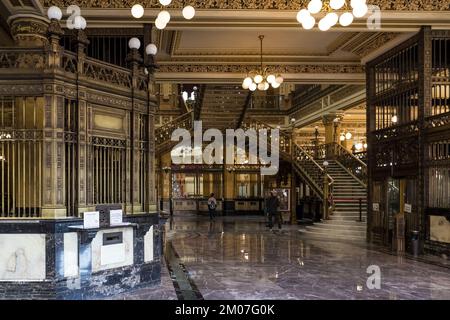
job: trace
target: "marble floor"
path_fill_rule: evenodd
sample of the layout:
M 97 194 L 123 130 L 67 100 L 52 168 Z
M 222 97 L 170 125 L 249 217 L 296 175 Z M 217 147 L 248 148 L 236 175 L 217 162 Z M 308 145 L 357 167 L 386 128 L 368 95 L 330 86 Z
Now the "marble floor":
M 176 216 L 173 220 L 166 223 L 165 242 L 176 251 L 178 261 L 185 269 L 186 275 L 200 293 L 203 299 L 249 299 L 256 300 L 279 299 L 283 300 L 294 299 L 450 299 L 450 269 L 384 253 L 367 246 L 363 241 L 359 243 L 311 238 L 299 231 L 299 226 L 284 226 L 281 231 L 270 232 L 261 217 L 218 217 L 212 224 L 207 217 L 187 216 Z M 145 293 L 145 288 L 135 295 L 125 295 L 131 299 L 176 298 L 173 288 L 169 288 L 170 278 L 166 270 L 163 276 L 163 286 L 159 294 Z M 366 272 L 369 266 L 380 269 L 380 289 L 369 289 L 367 285 L 368 278 L 372 275 Z

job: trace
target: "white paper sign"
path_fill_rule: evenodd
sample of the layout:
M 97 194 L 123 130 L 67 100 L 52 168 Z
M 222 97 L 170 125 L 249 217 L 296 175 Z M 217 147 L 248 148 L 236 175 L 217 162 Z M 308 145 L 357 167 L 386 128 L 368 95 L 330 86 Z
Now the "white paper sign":
M 110 210 L 110 226 L 119 225 L 123 223 L 123 213 L 121 209 L 119 210 Z
M 373 211 L 379 211 L 379 203 L 374 203 L 372 204 L 373 206 Z
M 100 227 L 99 218 L 99 211 L 94 211 L 96 212 L 84 212 L 83 218 L 84 226 L 85 229 L 97 229 Z
M 410 204 L 405 204 L 404 209 L 405 212 L 407 213 L 411 213 L 412 211 L 412 205 Z

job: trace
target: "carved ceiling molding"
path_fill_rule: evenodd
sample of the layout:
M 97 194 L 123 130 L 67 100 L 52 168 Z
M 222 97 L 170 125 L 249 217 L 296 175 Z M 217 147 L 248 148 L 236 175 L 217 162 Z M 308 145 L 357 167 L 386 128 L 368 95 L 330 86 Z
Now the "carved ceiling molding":
M 261 9 L 284 10 L 298 10 L 307 6 L 310 0 L 192 0 L 188 3 L 199 9 L 217 9 L 250 10 Z M 377 5 L 383 10 L 404 11 L 450 11 L 450 3 L 447 1 L 433 0 L 372 0 L 367 3 Z M 66 7 L 73 4 L 78 5 L 83 8 L 130 8 L 137 2 L 134 0 L 40 0 L 46 8 L 55 4 L 60 7 Z M 146 8 L 150 8 L 159 9 L 161 6 L 157 0 L 140 0 L 139 2 Z M 186 0 L 173 0 L 169 8 L 183 8 L 186 4 Z
M 161 73 L 245 73 L 249 70 L 257 68 L 257 65 L 203 65 L 181 64 L 169 64 L 165 65 L 161 65 L 159 71 Z M 364 73 L 364 66 L 358 65 L 317 65 L 287 65 L 283 66 L 277 65 L 266 65 L 274 72 L 283 74 L 306 73 Z
M 399 33 L 389 32 L 385 32 L 377 35 L 368 42 L 363 45 L 362 45 L 352 52 L 362 58 L 384 45 L 398 36 L 399 36 Z
M 341 35 L 335 40 L 327 47 L 327 51 L 331 54 L 335 52 L 341 48 L 341 47 L 347 43 L 352 39 L 356 37 L 359 33 L 357 32 L 347 32 L 349 33 L 344 33 Z

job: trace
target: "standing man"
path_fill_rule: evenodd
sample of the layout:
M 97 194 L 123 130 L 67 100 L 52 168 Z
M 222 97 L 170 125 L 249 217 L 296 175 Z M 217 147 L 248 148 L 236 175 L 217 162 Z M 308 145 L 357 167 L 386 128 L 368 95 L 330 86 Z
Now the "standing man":
M 269 197 L 266 202 L 266 206 L 268 214 L 269 222 L 269 227 L 272 232 L 273 224 L 273 218 L 275 218 L 275 223 L 279 224 L 278 225 L 278 227 L 281 231 L 282 226 L 280 217 L 278 213 L 278 210 L 280 202 L 274 190 L 272 190 Z
M 214 193 L 211 193 L 210 197 L 208 200 L 208 210 L 209 212 L 210 220 L 214 220 L 215 216 L 215 213 L 217 205 L 217 201 L 214 196 Z

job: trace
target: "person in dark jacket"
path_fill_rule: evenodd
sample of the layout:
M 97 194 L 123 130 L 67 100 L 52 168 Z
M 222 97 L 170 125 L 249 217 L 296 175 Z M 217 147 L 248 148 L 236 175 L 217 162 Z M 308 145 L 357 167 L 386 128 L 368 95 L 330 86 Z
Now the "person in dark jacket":
M 275 191 L 271 191 L 270 196 L 267 198 L 266 203 L 266 208 L 268 215 L 269 222 L 269 226 L 270 230 L 272 230 L 274 223 L 274 217 L 275 219 L 275 223 L 277 223 L 280 230 L 282 228 L 280 216 L 278 210 L 280 203 Z

